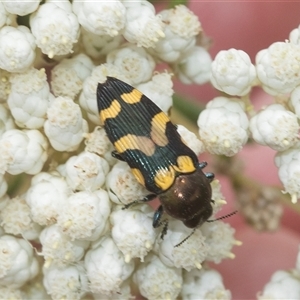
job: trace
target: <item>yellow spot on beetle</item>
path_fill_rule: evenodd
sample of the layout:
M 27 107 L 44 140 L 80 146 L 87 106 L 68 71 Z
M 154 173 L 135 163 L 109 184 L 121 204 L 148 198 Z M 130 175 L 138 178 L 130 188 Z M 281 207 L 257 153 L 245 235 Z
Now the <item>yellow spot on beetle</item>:
M 177 159 L 177 166 L 173 166 L 173 168 L 177 171 L 181 173 L 189 173 L 195 171 L 196 168 L 195 167 L 192 160 L 189 156 L 179 156 Z
M 166 126 L 169 121 L 169 119 L 165 113 L 161 112 L 160 112 L 153 117 L 151 123 L 151 133 L 150 131 L 151 138 L 154 142 L 157 145 L 163 147 L 167 145 L 169 141 L 165 133 L 166 131 Z
M 137 168 L 132 168 L 131 170 L 133 174 L 137 180 L 138 182 L 144 186 L 145 186 L 145 181 L 143 176 L 140 170 L 136 169 Z
M 129 93 L 125 93 L 120 96 L 123 101 L 129 104 L 131 104 L 138 103 L 143 95 L 141 92 L 136 89 L 134 89 Z
M 150 138 L 143 136 L 138 136 L 130 134 L 126 134 L 128 135 L 122 137 L 114 143 L 114 145 L 116 149 L 119 153 L 123 153 L 127 150 L 138 150 L 142 151 L 145 155 L 150 156 L 154 154 L 156 147 L 152 140 Z
M 167 190 L 173 183 L 175 179 L 175 171 L 172 167 L 169 169 L 162 169 L 157 172 L 154 178 L 155 184 L 160 188 L 163 190 Z
M 104 124 L 106 120 L 106 119 L 110 118 L 114 118 L 119 114 L 121 110 L 121 106 L 119 102 L 117 100 L 113 100 L 111 103 L 111 105 L 107 108 L 100 111 L 100 118 L 102 123 Z

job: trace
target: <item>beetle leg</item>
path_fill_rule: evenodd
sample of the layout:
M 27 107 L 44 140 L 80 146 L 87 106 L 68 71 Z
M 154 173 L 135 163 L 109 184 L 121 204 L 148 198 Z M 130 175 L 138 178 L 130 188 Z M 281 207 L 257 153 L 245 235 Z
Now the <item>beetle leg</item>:
M 207 172 L 209 173 L 205 173 L 206 178 L 210 181 L 209 182 L 213 181 L 214 177 L 214 173 Z
M 199 168 L 201 168 L 202 169 L 206 167 L 207 166 L 207 162 L 199 162 L 199 166 L 198 164 Z
M 125 205 L 124 206 L 122 209 L 126 209 L 135 204 L 140 203 L 145 203 L 153 200 L 158 196 L 155 194 L 150 194 L 146 196 L 142 199 L 133 201 Z
M 113 157 L 119 160 L 124 161 L 123 157 L 118 153 L 117 152 L 116 150 L 115 150 L 111 152 L 112 157 Z
M 161 204 L 155 212 L 153 218 L 153 226 L 154 228 L 158 228 L 159 226 L 163 225 L 163 229 L 161 233 L 161 239 L 163 239 L 167 232 L 168 228 L 168 220 L 166 219 L 162 221 L 161 222 L 161 218 L 163 214 L 163 208 Z

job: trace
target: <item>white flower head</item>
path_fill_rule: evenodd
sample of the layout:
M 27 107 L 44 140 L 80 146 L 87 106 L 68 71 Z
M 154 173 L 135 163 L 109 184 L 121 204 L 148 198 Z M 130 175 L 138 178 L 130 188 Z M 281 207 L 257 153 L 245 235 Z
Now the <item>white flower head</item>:
M 71 188 L 75 191 L 84 190 L 93 191 L 101 188 L 105 181 L 106 176 L 109 171 L 109 166 L 105 159 L 93 153 L 87 152 L 83 152 L 77 156 L 71 156 L 66 163 L 66 178 L 67 182 Z
M 257 75 L 262 84 L 263 89 L 268 93 L 272 95 L 277 95 L 289 93 L 297 86 L 300 84 L 300 45 L 292 43 L 284 42 L 274 42 L 268 49 L 264 49 L 258 52 L 256 56 L 256 67 Z
M 115 65 L 126 77 L 130 79 L 131 84 L 135 85 L 146 81 L 150 79 L 154 70 L 155 66 L 155 61 L 144 49 L 128 43 L 129 44 L 125 44 L 120 48 L 110 52 L 107 56 L 106 61 L 111 64 Z
M 228 300 L 232 299 L 230 291 L 225 289 L 221 275 L 217 271 L 208 269 L 208 270 L 203 269 L 199 270 L 195 269 L 189 272 L 185 271 L 183 273 L 183 284 L 182 288 L 181 295 L 183 299 L 207 299 L 224 300 Z
M 160 259 L 156 256 L 150 253 L 146 258 L 144 263 L 140 264 L 135 272 L 133 277 L 134 281 L 137 285 L 141 295 L 150 300 L 163 299 L 176 299 L 180 292 L 182 285 L 182 273 L 181 269 L 169 267 L 162 263 Z
M 68 59 L 64 59 L 51 70 L 51 87 L 53 92 L 55 96 L 65 96 L 74 99 L 78 95 L 82 88 L 83 82 L 91 73 L 94 66 L 93 62 L 86 54 L 80 54 Z
M 155 10 L 154 5 L 147 1 L 131 2 L 133 1 L 123 1 L 124 5 L 126 8 L 126 22 L 123 34 L 124 38 L 131 43 L 137 44 L 137 46 L 147 48 L 155 46 L 159 39 L 164 38 L 164 34 L 162 30 L 163 26 L 160 16 L 155 15 Z
M 248 140 L 248 128 L 249 122 L 245 112 L 243 103 L 237 99 L 231 99 L 224 97 L 217 97 L 208 103 L 205 110 L 200 113 L 197 123 L 199 127 L 199 131 L 200 139 L 204 144 L 207 150 L 211 153 L 221 155 L 232 156 L 239 152 Z
M 77 17 L 79 22 L 82 26 L 86 30 L 98 35 L 105 35 L 114 36 L 118 35 L 119 31 L 122 30 L 125 24 L 125 16 L 126 10 L 124 6 L 121 1 L 117 0 L 111 1 L 87 1 L 73 0 L 73 10 Z
M 0 103 L 5 103 L 10 93 L 10 83 L 9 78 L 11 74 L 8 71 L 0 69 Z M 1 2 L 0 4 L 1 6 Z
M 170 267 L 183 268 L 189 271 L 195 268 L 201 269 L 201 264 L 206 258 L 209 249 L 205 242 L 205 238 L 202 233 L 198 228 L 192 233 L 193 229 L 187 228 L 181 221 L 177 220 L 170 220 L 168 226 L 168 230 L 163 240 L 158 240 L 156 246 L 155 251 L 158 255 L 160 259 L 166 266 Z
M 1 1 L 0 4 L 0 28 L 1 28 L 6 25 L 16 25 L 16 17 L 18 17 L 14 14 L 10 14 L 5 8 L 3 1 Z M 6 1 L 9 2 L 11 1 Z
M 153 247 L 156 237 L 156 232 L 152 225 L 154 211 L 149 205 L 145 204 L 141 205 L 137 205 L 125 210 L 118 206 L 111 214 L 110 218 L 112 225 L 112 237 L 117 246 L 124 256 L 127 263 L 133 258 L 138 257 L 143 263 L 144 258 Z
M 9 13 L 21 16 L 24 16 L 33 13 L 38 7 L 41 0 L 20 1 L 18 1 L 20 0 L 4 0 L 2 2 L 5 8 Z
M 12 288 L 19 288 L 27 282 L 36 276 L 38 272 L 38 264 L 37 260 L 34 256 L 34 252 L 31 244 L 23 239 L 17 238 L 13 236 L 9 235 L 4 235 L 0 237 L 0 276 L 1 280 L 0 282 L 0 286 L 4 286 Z
M 32 220 L 30 208 L 25 200 L 25 195 L 21 196 L 18 196 L 14 198 L 10 199 L 6 206 L 0 211 L 0 215 L 1 225 L 4 229 L 6 233 L 14 235 L 21 235 L 25 239 L 30 240 L 34 240 L 38 238 L 42 227 L 40 226 Z
M 166 62 L 172 63 L 177 61 L 183 53 L 194 46 L 196 42 L 196 37 L 200 32 L 202 30 L 201 25 L 196 15 L 185 6 L 183 5 L 179 5 L 174 8 L 162 11 L 157 15 L 160 16 L 164 25 L 163 30 L 165 37 L 157 42 L 152 52 L 160 59 Z
M 10 78 L 11 86 L 11 91 L 7 101 L 8 105 L 17 125 L 24 128 L 37 129 L 42 127 L 45 121 L 47 109 L 52 95 L 50 94 L 49 85 L 47 81 L 47 77 L 44 69 L 36 70 L 38 69 L 30 68 L 22 73 L 12 74 Z
M 81 111 L 79 105 L 73 102 L 73 100 L 67 97 L 60 96 L 54 99 L 47 111 L 47 119 L 44 125 L 45 134 L 49 139 L 51 145 L 55 150 L 60 151 L 73 151 L 77 149 L 83 139 L 84 134 L 88 132 L 88 125 L 85 119 L 83 119 Z
M 15 129 L 11 129 L 6 131 L 2 136 L 0 140 L 0 153 L 1 157 L 0 162 L 0 173 L 7 172 L 14 175 L 19 174 L 23 172 L 34 175 L 40 172 L 48 156 L 47 152 L 48 144 L 45 137 L 37 130 L 25 130 L 23 131 Z
M 101 189 L 94 192 L 83 191 L 75 193 L 69 196 L 63 206 L 62 206 L 57 219 L 57 223 L 60 229 L 73 240 L 77 239 L 91 241 L 99 239 L 100 235 L 104 233 L 110 212 L 111 204 L 107 192 Z
M 182 54 L 179 60 L 175 62 L 174 66 L 176 74 L 183 83 L 188 84 L 194 83 L 199 84 L 204 84 L 209 80 L 211 72 L 211 66 L 212 60 L 210 55 L 206 49 L 202 47 L 198 46 L 194 46 Z
M 298 147 L 289 149 L 285 151 L 279 152 L 275 157 L 275 163 L 278 168 L 278 174 L 281 181 L 284 187 L 286 193 L 290 193 L 292 203 L 296 203 L 298 198 L 300 198 L 300 149 L 298 144 Z
M 24 26 L 13 27 L 9 26 L 5 26 L 0 29 L 0 68 L 13 73 L 25 71 L 29 67 L 31 66 L 35 58 L 35 51 L 36 45 L 34 39 L 34 37 L 28 28 Z
M 202 141 L 198 139 L 198 137 L 192 132 L 182 125 L 177 125 L 177 130 L 180 135 L 189 148 L 193 150 L 197 156 L 205 151 L 205 147 Z
M 200 228 L 202 232 L 205 237 L 205 242 L 208 248 L 208 251 L 206 259 L 215 263 L 219 263 L 225 258 L 234 258 L 235 256 L 231 251 L 232 247 L 236 244 L 236 239 L 235 241 L 234 236 L 235 230 L 230 225 L 221 221 L 214 221 L 216 222 L 204 223 Z
M 42 246 L 42 252 L 40 253 L 44 258 L 44 268 L 48 268 L 52 266 L 55 266 L 59 268 L 65 267 L 67 265 L 73 264 L 80 261 L 83 257 L 85 253 L 85 250 L 89 247 L 90 243 L 89 241 L 79 240 L 72 241 L 67 235 L 63 234 L 58 226 L 54 224 L 43 229 L 40 235 L 40 242 Z
M 296 115 L 290 111 L 284 108 L 284 106 L 280 104 L 271 104 L 251 118 L 250 123 L 250 130 L 255 141 L 260 144 L 269 146 L 271 148 L 277 151 L 283 151 L 295 146 L 299 139 L 299 128 L 298 119 Z
M 56 55 L 64 55 L 73 52 L 73 44 L 77 42 L 80 33 L 79 28 L 79 24 L 75 14 L 73 14 L 70 3 L 66 1 L 56 2 L 54 1 L 50 1 L 38 7 L 40 8 L 30 16 L 30 23 L 31 29 L 36 41 L 37 46 L 41 49 L 43 53 L 48 55 L 49 58 L 52 58 Z
M 43 268 L 44 274 L 43 283 L 47 291 L 47 295 L 51 295 L 52 299 L 67 299 L 80 300 L 83 295 L 88 291 L 88 281 L 86 276 L 84 267 L 80 264 L 75 264 L 75 265 L 58 268 L 54 267 L 50 268 Z
M 136 179 L 132 173 L 127 163 L 119 161 L 113 167 L 109 173 L 106 180 L 106 187 L 109 192 L 110 199 L 117 204 L 127 204 L 135 200 L 141 200 L 145 196 L 149 194 L 149 193 Z
M 215 88 L 228 94 L 231 95 L 243 96 L 249 93 L 256 77 L 256 71 L 254 66 L 251 62 L 250 58 L 247 53 L 241 50 L 234 49 L 230 49 L 221 51 L 217 54 L 211 66 L 211 82 Z
M 165 72 L 161 73 L 155 73 L 150 81 L 137 85 L 136 88 L 144 94 L 150 99 L 164 112 L 168 114 L 171 108 L 173 101 L 172 97 L 174 92 L 173 87 L 173 83 L 171 78 L 172 74 Z
M 8 130 L 16 128 L 12 117 L 10 114 L 8 109 L 2 104 L 0 104 L 0 137 Z
M 41 225 L 49 225 L 55 223 L 62 206 L 63 206 L 66 201 L 69 194 L 70 194 L 70 190 L 65 180 L 60 176 L 48 173 L 41 172 L 32 178 L 31 186 L 28 191 L 26 195 L 26 201 L 30 208 L 33 221 L 34 221 Z
M 86 111 L 89 119 L 95 124 L 100 125 L 100 121 L 97 104 L 96 94 L 98 83 L 105 83 L 107 76 L 109 76 L 117 78 L 128 83 L 132 83 L 130 81 L 122 71 L 120 68 L 110 63 L 106 63 L 98 66 L 94 68 L 90 76 L 86 78 L 83 84 L 83 88 L 79 100 L 80 106 Z
M 89 31 L 85 30 L 82 26 L 81 31 L 81 39 L 82 45 L 86 53 L 92 58 L 96 60 L 100 59 L 115 49 L 119 47 L 123 39 L 122 35 L 113 36 L 107 35 L 98 35 Z
M 90 282 L 90 289 L 92 293 L 99 293 L 110 296 L 114 293 L 120 292 L 120 288 L 122 284 L 132 273 L 134 269 L 134 262 L 132 261 L 126 263 L 124 259 L 123 255 L 114 242 L 111 237 L 104 237 L 96 243 L 85 255 L 84 263 L 86 270 L 87 276 Z

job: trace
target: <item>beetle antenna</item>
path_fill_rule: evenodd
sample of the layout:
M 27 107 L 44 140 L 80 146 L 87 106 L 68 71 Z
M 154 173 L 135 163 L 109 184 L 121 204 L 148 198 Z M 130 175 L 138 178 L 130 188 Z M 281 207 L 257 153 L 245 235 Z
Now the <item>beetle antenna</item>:
M 205 222 L 212 222 L 224 219 L 229 217 L 237 213 L 239 211 L 236 210 L 228 214 L 212 220 L 208 220 Z
M 193 235 L 196 229 L 195 227 L 190 234 L 181 241 L 181 242 L 174 246 L 175 247 L 179 247 L 181 245 L 188 239 Z

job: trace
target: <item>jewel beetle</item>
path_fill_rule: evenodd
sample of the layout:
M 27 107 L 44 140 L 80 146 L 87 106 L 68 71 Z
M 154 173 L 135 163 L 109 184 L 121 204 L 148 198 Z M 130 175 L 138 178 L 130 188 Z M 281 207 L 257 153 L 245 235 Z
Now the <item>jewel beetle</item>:
M 150 201 L 157 197 L 160 201 L 160 205 L 154 214 L 152 227 L 156 228 L 163 224 L 162 239 L 167 230 L 168 220 L 162 220 L 163 213 L 181 221 L 189 228 L 195 228 L 203 224 L 212 214 L 212 192 L 210 184 L 214 177 L 214 173 L 205 173 L 201 170 L 208 164 L 199 161 L 196 155 L 186 144 L 178 132 L 176 127 L 165 113 L 147 97 L 135 88 L 114 77 L 107 77 L 106 81 L 97 85 L 97 101 L 100 119 L 109 139 L 116 149 L 111 154 L 116 158 L 127 162 L 139 183 L 146 187 L 150 194 L 143 198 L 125 205 L 125 209 L 135 203 L 146 202 Z

